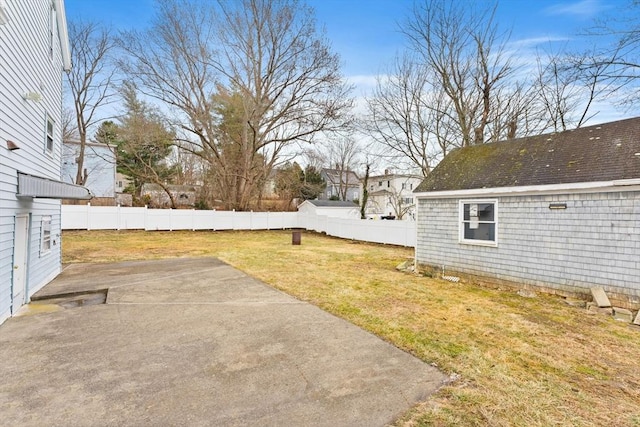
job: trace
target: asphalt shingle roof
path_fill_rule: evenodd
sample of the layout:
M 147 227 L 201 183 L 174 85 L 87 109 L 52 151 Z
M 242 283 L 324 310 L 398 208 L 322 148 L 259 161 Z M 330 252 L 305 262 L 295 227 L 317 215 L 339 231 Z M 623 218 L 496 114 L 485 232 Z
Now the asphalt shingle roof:
M 422 183 L 416 188 L 415 192 L 443 191 L 469 189 L 606 181 L 640 178 L 640 117 L 551 134 L 547 134 L 457 149 L 449 153 Z

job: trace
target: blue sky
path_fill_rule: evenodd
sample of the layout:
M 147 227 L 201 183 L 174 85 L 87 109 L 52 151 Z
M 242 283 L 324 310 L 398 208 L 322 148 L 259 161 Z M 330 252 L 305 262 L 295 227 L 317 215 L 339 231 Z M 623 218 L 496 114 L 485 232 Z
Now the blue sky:
M 406 19 L 412 8 L 413 0 L 307 0 L 308 4 L 315 8 L 319 25 L 324 25 L 334 48 L 343 58 L 345 76 L 377 74 L 393 57 L 395 53 L 403 48 L 404 40 L 397 27 Z M 534 0 L 502 0 L 498 8 L 498 20 L 504 27 L 513 29 L 512 41 L 525 40 L 559 40 L 571 38 L 581 29 L 589 25 L 597 16 L 612 12 L 618 14 L 623 11 L 630 0 Z M 65 0 L 68 19 L 80 18 L 101 21 L 118 29 L 127 29 L 148 26 L 154 14 L 154 0 Z
M 353 82 L 358 84 L 360 95 L 370 89 L 376 75 L 383 72 L 396 53 L 404 48 L 404 40 L 397 28 L 405 20 L 412 8 L 413 0 L 306 0 L 316 11 L 318 24 L 324 26 L 335 51 L 339 53 L 344 64 L 343 73 Z M 512 28 L 511 42 L 519 47 L 523 57 L 535 52 L 536 47 L 574 45 L 579 44 L 577 33 L 592 24 L 595 18 L 608 14 L 623 15 L 631 0 L 501 0 L 497 12 L 498 22 L 506 29 Z M 65 0 L 68 20 L 81 19 L 100 21 L 117 29 L 139 28 L 149 25 L 154 13 L 154 0 Z

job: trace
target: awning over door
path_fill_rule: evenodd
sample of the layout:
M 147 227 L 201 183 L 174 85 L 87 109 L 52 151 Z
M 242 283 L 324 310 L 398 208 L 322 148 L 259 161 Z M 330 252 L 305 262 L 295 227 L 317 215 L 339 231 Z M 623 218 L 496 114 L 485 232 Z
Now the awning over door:
M 93 197 L 89 190 L 84 187 L 59 181 L 18 172 L 18 192 L 17 197 L 22 198 L 39 198 L 62 199 L 71 199 L 88 200 Z

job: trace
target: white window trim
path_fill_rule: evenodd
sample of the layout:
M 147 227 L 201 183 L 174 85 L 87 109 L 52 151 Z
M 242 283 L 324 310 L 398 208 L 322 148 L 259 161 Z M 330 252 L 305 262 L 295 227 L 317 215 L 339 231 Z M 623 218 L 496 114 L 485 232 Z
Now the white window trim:
M 499 217 L 498 208 L 498 199 L 461 199 L 459 202 L 458 211 L 459 243 L 480 246 L 497 247 L 499 239 L 498 232 Z M 482 240 L 464 239 L 464 204 L 486 204 L 491 202 L 494 206 L 494 220 L 495 228 L 494 232 L 495 240 L 493 241 Z
M 41 219 L 41 234 L 40 255 L 41 257 L 51 252 L 53 243 L 52 236 L 51 228 L 52 218 L 51 216 L 43 216 Z M 48 231 L 48 238 L 45 238 L 45 232 Z M 48 247 L 45 247 L 45 242 L 48 242 Z
M 44 144 L 45 152 L 51 155 L 53 155 L 55 147 L 55 122 L 51 116 L 47 113 L 45 116 L 45 139 Z M 49 138 L 51 138 L 51 150 L 48 146 Z M 49 123 L 51 123 L 51 133 L 49 133 Z

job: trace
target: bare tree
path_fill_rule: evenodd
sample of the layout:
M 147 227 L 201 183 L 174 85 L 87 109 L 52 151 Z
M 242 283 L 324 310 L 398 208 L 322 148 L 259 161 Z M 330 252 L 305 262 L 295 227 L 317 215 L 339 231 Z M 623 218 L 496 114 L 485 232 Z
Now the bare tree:
M 79 138 L 77 130 L 77 122 L 76 115 L 74 110 L 70 108 L 65 106 L 62 110 L 62 140 L 65 142 L 76 140 L 80 139 Z
M 604 62 L 599 62 L 597 57 L 590 53 L 577 54 L 571 55 L 563 53 L 550 53 L 545 56 L 538 55 L 537 61 L 538 71 L 534 84 L 537 101 L 542 111 L 541 117 L 545 117 L 548 121 L 546 128 L 557 132 L 580 127 L 598 113 L 592 111 L 594 102 L 607 96 L 616 90 L 607 78 L 611 64 Z
M 317 33 L 312 9 L 294 0 L 260 0 L 220 1 L 215 8 L 197 1 L 160 0 L 156 25 L 144 34 L 133 32 L 123 34 L 121 44 L 130 57 L 131 63 L 123 63 L 124 68 L 137 79 L 146 95 L 153 97 L 175 112 L 178 123 L 186 135 L 182 147 L 203 157 L 211 164 L 211 170 L 224 172 L 231 184 L 218 187 L 227 190 L 221 196 L 227 208 L 246 210 L 259 192 L 256 188 L 264 181 L 278 161 L 284 148 L 294 143 L 313 142 L 318 134 L 339 130 L 348 121 L 351 101 L 348 97 L 349 88 L 341 80 L 338 56 L 332 53 L 326 40 Z M 214 94 L 221 95 L 233 103 L 218 103 L 217 112 L 213 100 Z M 221 126 L 227 126 L 227 132 L 221 131 Z
M 416 208 L 412 197 L 407 196 L 401 192 L 398 192 L 395 187 L 392 187 L 390 192 L 389 199 L 389 204 L 393 212 L 398 220 L 402 220 L 409 213 Z
M 355 166 L 358 162 L 358 158 L 360 151 L 359 145 L 356 140 L 353 134 L 343 134 L 336 137 L 329 141 L 324 143 L 324 148 L 326 151 L 326 163 L 330 165 L 329 169 L 334 169 L 334 174 L 337 180 L 338 197 L 344 201 L 348 199 L 348 192 L 349 188 L 358 183 L 354 181 L 354 172 Z
M 367 100 L 369 118 L 364 121 L 365 131 L 377 142 L 400 158 L 406 158 L 426 176 L 438 160 L 446 154 L 452 143 L 447 136 L 449 130 L 445 125 L 442 112 L 447 110 L 444 104 L 448 102 L 440 91 L 437 95 L 432 92 L 427 69 L 410 57 L 406 55 L 397 59 L 393 67 L 387 75 L 379 76 L 373 96 Z
M 111 90 L 115 72 L 109 58 L 115 46 L 114 41 L 109 30 L 100 27 L 97 23 L 89 22 L 71 22 L 69 26 L 69 37 L 73 67 L 67 75 L 67 86 L 74 103 L 76 124 L 75 128 L 80 143 L 75 183 L 79 185 L 85 185 L 89 174 L 84 167 L 84 156 L 86 144 L 91 127 L 104 119 L 97 114 L 101 108 L 110 102 L 113 95 Z
M 509 78 L 514 72 L 511 59 L 508 55 L 505 45 L 508 40 L 508 33 L 500 33 L 495 18 L 496 6 L 479 11 L 467 3 L 442 0 L 428 0 L 415 6 L 413 14 L 402 30 L 409 40 L 410 46 L 423 66 L 434 73 L 433 90 L 437 93 L 442 92 L 448 102 L 443 103 L 438 112 L 448 118 L 448 124 L 458 135 L 451 135 L 464 146 L 486 142 L 488 128 L 491 124 L 492 111 L 495 106 L 494 99 L 501 86 L 508 84 Z
M 586 30 L 585 34 L 596 39 L 598 48 L 593 48 L 590 53 L 579 55 L 579 60 L 574 62 L 576 66 L 586 79 L 590 79 L 594 74 L 598 75 L 600 82 L 606 84 L 609 94 L 615 94 L 621 106 L 629 108 L 637 106 L 640 101 L 640 92 L 638 83 L 640 79 L 640 0 L 628 0 L 626 7 L 622 8 L 626 13 L 615 13 L 598 19 L 592 27 Z

